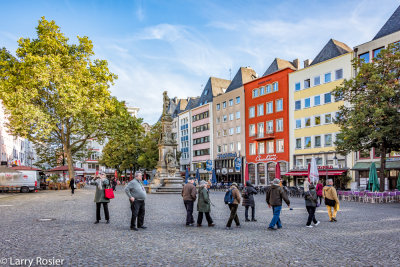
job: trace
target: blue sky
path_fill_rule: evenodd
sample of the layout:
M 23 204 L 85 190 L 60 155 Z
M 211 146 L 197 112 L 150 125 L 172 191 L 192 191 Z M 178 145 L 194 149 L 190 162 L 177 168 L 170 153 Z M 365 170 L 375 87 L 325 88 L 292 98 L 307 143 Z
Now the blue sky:
M 240 66 L 250 66 L 261 76 L 275 57 L 290 60 L 298 58 L 302 61 L 309 58 L 313 59 L 331 37 L 343 42 L 351 47 L 371 40 L 381 27 L 400 4 L 398 0 L 365 0 L 319 1 L 315 0 L 295 1 L 218 1 L 214 0 L 158 1 L 153 0 L 111 1 L 76 1 L 68 0 L 36 1 L 0 0 L 2 11 L 0 18 L 0 45 L 13 52 L 17 49 L 17 40 L 21 37 L 36 38 L 35 28 L 41 16 L 56 22 L 71 41 L 76 42 L 76 36 L 87 36 L 93 41 L 96 58 L 108 60 L 111 70 L 120 77 L 111 89 L 112 93 L 120 99 L 140 108 L 139 114 L 146 122 L 153 123 L 159 118 L 162 107 L 162 91 L 167 90 L 170 97 L 177 96 L 182 98 L 199 95 L 210 76 L 229 79 L 232 69 L 232 78 Z

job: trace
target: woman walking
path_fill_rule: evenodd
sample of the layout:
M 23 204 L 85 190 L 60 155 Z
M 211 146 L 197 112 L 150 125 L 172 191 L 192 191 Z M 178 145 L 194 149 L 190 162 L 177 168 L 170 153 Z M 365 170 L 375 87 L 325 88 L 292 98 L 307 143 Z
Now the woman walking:
M 338 199 L 336 190 L 333 186 L 333 182 L 332 178 L 327 180 L 327 184 L 323 189 L 323 195 L 328 212 L 330 222 L 337 222 L 336 218 L 337 212 L 339 209 L 339 199 Z M 332 207 L 333 209 L 333 214 L 332 211 Z
M 96 204 L 96 219 L 95 224 L 98 224 L 101 219 L 100 212 L 101 204 L 103 204 L 106 222 L 108 225 L 109 221 L 109 215 L 108 204 L 110 200 L 105 198 L 105 193 L 104 189 L 110 184 L 108 179 L 106 178 L 105 174 L 101 174 L 99 178 L 99 176 L 95 178 L 96 185 L 96 189 L 94 201 Z
M 254 195 L 258 194 L 257 193 L 257 191 L 251 183 L 250 181 L 246 181 L 246 186 L 243 190 L 242 195 L 243 199 L 242 206 L 246 207 L 245 208 L 245 221 L 248 222 L 250 221 L 248 217 L 248 212 L 250 206 L 252 210 L 252 217 L 251 221 L 252 221 L 256 222 L 257 220 L 255 218 L 255 206 Z
M 211 227 L 215 226 L 212 219 L 210 215 L 210 208 L 211 202 L 209 197 L 209 193 L 207 189 L 208 184 L 204 181 L 200 181 L 200 187 L 198 191 L 198 201 L 197 205 L 198 213 L 197 226 L 200 227 L 202 226 L 203 214 L 204 212 L 209 227 Z
M 71 189 L 71 195 L 75 194 L 74 193 L 75 188 L 76 184 L 75 186 L 75 182 L 74 178 L 71 178 L 70 181 L 69 186 Z
M 323 185 L 321 180 L 319 180 L 317 184 L 316 189 L 317 196 L 319 199 L 319 205 L 321 205 L 323 196 Z
M 311 224 L 312 221 L 315 225 L 315 226 L 319 225 L 320 222 L 316 220 L 315 216 L 315 212 L 317 205 L 318 200 L 317 195 L 315 188 L 316 187 L 312 184 L 310 184 L 309 187 L 309 191 L 305 193 L 305 203 L 308 214 L 309 214 L 308 219 L 306 225 L 306 227 L 310 228 L 314 227 Z

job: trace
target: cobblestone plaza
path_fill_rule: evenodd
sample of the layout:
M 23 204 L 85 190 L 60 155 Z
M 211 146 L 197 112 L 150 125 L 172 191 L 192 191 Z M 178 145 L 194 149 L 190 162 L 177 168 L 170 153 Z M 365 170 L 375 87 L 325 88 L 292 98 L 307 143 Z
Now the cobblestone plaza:
M 40 193 L 0 195 L 0 213 L 1 217 L 0 240 L 0 265 L 10 266 L 24 259 L 34 259 L 32 266 L 36 266 L 37 256 L 43 260 L 61 260 L 65 266 L 271 266 L 398 266 L 400 259 L 400 204 L 367 204 L 342 201 L 337 223 L 330 223 L 325 207 L 318 208 L 316 215 L 321 224 L 311 229 L 305 227 L 307 215 L 303 199 L 292 198 L 292 212 L 284 205 L 281 217 L 283 229 L 271 232 L 267 230 L 267 224 L 271 219 L 272 213 L 265 204 L 265 195 L 256 196 L 256 217 L 259 222 L 244 222 L 244 207 L 240 206 L 239 212 L 242 228 L 235 228 L 231 231 L 224 230 L 229 214 L 228 209 L 223 202 L 224 192 L 212 192 L 210 196 L 213 203 L 211 214 L 216 224 L 215 228 L 208 228 L 203 221 L 203 227 L 185 227 L 185 211 L 180 195 L 168 195 L 150 194 L 146 202 L 146 211 L 145 224 L 148 228 L 137 232 L 129 231 L 130 213 L 128 200 L 121 187 L 117 188 L 116 197 L 109 205 L 111 219 L 109 224 L 105 224 L 103 215 L 101 223 L 97 225 L 92 224 L 95 220 L 94 186 L 76 191 L 73 197 L 69 191 L 45 191 Z

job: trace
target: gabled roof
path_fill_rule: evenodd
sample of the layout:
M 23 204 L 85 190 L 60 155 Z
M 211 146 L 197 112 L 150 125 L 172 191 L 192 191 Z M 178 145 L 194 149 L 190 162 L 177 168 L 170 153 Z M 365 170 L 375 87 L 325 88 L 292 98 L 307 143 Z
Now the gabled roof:
M 186 107 L 185 111 L 187 111 L 196 107 L 197 107 L 200 99 L 200 97 L 190 97 L 190 98 Z
M 257 78 L 257 74 L 252 68 L 248 67 L 240 67 L 230 84 L 225 92 L 229 92 L 241 87 L 243 84 L 248 82 L 256 78 Z
M 227 89 L 231 82 L 232 81 L 214 77 L 210 77 L 200 97 L 199 104 L 199 105 L 203 105 L 203 104 L 212 102 L 214 97 L 220 94 L 224 93 L 224 89 Z
M 180 113 L 185 110 L 188 100 L 186 99 L 176 99 L 175 101 L 177 102 L 175 106 L 175 107 L 174 111 L 173 109 L 171 114 L 172 118 L 173 118 L 177 117 L 179 113 Z
M 392 15 L 383 26 L 376 35 L 373 39 L 374 40 L 375 40 L 393 33 L 399 31 L 400 31 L 400 6 L 399 6 Z
M 353 50 L 350 47 L 343 43 L 333 39 L 330 39 L 326 45 L 324 47 L 314 59 L 310 65 L 311 66 L 322 62 L 336 57 L 350 52 Z
M 273 73 L 286 68 L 290 68 L 294 70 L 296 70 L 296 68 L 292 62 L 284 60 L 279 58 L 275 58 L 274 60 L 268 68 L 263 75 L 264 76 L 266 76 Z

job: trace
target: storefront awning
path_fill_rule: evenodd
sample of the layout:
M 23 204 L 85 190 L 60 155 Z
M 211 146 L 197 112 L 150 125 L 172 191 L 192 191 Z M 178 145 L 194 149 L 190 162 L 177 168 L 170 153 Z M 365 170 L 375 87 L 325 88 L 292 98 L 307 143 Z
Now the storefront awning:
M 372 162 L 358 162 L 353 166 L 352 170 L 369 170 Z M 385 168 L 387 170 L 396 169 L 400 169 L 400 161 L 386 161 Z M 375 162 L 376 166 L 376 168 L 379 172 L 380 166 L 380 162 L 378 161 L 379 162 Z
M 334 175 L 342 175 L 347 170 L 327 170 L 329 171 L 323 170 L 319 170 L 319 176 L 324 176 L 329 175 L 327 176 Z M 291 171 L 283 175 L 290 176 L 307 176 L 308 174 L 308 172 L 306 171 Z

